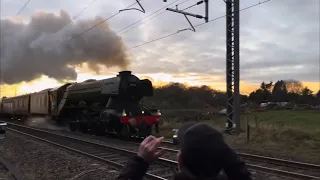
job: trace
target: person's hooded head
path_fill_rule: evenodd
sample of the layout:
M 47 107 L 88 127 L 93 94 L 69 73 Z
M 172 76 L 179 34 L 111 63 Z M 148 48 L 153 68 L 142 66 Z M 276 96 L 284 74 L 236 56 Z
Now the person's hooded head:
M 222 133 L 221 133 L 212 127 L 206 124 L 188 123 L 181 127 L 178 131 L 178 139 L 180 150 L 178 156 L 179 170 L 185 174 L 186 174 L 197 179 L 209 179 L 217 176 L 223 168 L 228 161 L 228 154 L 233 152 L 229 147 L 224 141 Z

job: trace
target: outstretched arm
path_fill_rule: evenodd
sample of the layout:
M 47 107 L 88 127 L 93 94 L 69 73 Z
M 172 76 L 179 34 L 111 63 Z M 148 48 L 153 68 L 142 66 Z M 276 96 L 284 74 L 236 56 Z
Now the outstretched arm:
M 161 156 L 163 151 L 161 149 L 159 152 L 158 148 L 163 138 L 156 138 L 152 136 L 148 136 L 140 145 L 139 149 L 138 154 L 128 161 L 125 166 L 120 173 L 120 174 L 117 179 L 120 180 L 142 180 L 148 169 L 149 165 L 150 164 Z

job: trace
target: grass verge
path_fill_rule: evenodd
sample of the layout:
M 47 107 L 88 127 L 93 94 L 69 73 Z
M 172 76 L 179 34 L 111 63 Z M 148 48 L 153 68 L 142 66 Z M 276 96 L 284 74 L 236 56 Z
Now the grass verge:
M 275 111 L 257 112 L 241 116 L 241 127 L 242 131 L 239 135 L 226 136 L 226 140 L 230 146 L 241 152 L 245 152 L 296 160 L 301 161 L 305 161 L 320 164 L 320 112 L 312 110 L 301 110 L 297 111 L 287 110 L 273 110 Z M 186 122 L 191 120 L 167 121 L 170 119 L 165 117 L 166 121 L 160 126 L 160 131 L 162 136 L 170 138 L 172 137 L 172 128 L 178 128 Z M 226 119 L 224 116 L 213 115 L 209 120 L 200 120 L 196 118 L 194 121 L 210 124 L 214 126 L 219 130 L 223 130 Z M 250 127 L 250 134 L 249 143 L 246 137 L 246 130 L 245 126 L 247 120 Z

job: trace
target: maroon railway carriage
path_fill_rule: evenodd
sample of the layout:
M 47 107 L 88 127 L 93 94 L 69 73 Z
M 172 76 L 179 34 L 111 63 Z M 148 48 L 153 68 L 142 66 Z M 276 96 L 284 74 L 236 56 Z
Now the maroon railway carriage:
M 30 94 L 30 114 L 35 115 L 49 115 L 51 114 L 50 103 L 49 95 L 51 88 L 50 88 L 34 93 Z
M 7 116 L 14 118 L 20 118 L 25 117 L 29 115 L 29 110 L 30 103 L 29 105 L 30 100 L 30 96 L 28 93 L 27 95 L 23 95 L 14 97 L 3 97 L 1 100 L 1 114 Z

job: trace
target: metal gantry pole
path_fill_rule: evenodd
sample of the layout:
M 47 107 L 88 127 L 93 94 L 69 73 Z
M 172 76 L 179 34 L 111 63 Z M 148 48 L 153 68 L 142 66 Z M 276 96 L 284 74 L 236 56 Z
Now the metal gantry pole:
M 240 132 L 241 127 L 239 126 L 241 125 L 240 122 L 240 12 L 239 1 L 241 0 L 234 0 L 234 14 L 235 12 L 234 19 L 234 49 L 235 53 L 234 64 L 234 120 L 236 123 L 236 131 L 239 132 Z
M 240 70 L 239 63 L 239 22 L 239 0 L 226 0 L 226 59 L 226 78 L 227 100 L 227 114 L 226 131 L 230 131 L 236 128 L 237 132 L 240 132 L 240 103 L 239 80 L 240 80 L 239 73 L 239 68 Z

